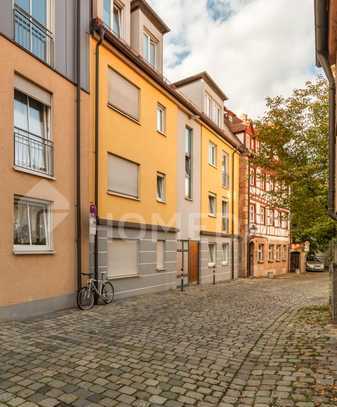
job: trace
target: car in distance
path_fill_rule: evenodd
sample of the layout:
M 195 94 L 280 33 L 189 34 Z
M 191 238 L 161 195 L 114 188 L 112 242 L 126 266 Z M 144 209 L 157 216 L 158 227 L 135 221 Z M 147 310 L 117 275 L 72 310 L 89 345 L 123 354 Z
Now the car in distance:
M 317 271 L 318 272 L 323 272 L 325 269 L 324 263 L 316 256 L 314 255 L 310 255 L 307 257 L 306 266 L 306 271 L 309 272 Z

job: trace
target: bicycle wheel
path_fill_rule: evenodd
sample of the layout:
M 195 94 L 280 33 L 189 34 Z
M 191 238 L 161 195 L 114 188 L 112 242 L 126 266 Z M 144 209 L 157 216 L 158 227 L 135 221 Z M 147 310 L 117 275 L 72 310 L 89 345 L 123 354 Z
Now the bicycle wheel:
M 113 301 L 114 295 L 114 289 L 113 285 L 109 282 L 107 282 L 103 284 L 102 293 L 102 298 L 105 304 L 109 304 Z
M 93 308 L 94 304 L 94 295 L 93 291 L 89 288 L 87 287 L 83 287 L 78 293 L 77 297 L 77 301 L 78 307 L 82 310 L 89 310 Z

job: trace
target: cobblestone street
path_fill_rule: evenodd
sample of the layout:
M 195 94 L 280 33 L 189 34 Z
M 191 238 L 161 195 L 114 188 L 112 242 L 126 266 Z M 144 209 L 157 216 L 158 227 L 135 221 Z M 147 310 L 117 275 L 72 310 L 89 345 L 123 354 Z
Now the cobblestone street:
M 328 274 L 294 276 L 271 280 L 248 280 L 213 286 L 189 288 L 184 294 L 176 291 L 114 302 L 111 306 L 97 307 L 92 312 L 66 311 L 35 320 L 16 323 L 1 323 L 0 328 L 0 406 L 47 407 L 72 405 L 77 406 L 167 406 L 174 407 L 194 405 L 202 407 L 213 406 L 337 406 L 337 329 L 329 325 L 329 317 L 326 305 L 328 300 Z

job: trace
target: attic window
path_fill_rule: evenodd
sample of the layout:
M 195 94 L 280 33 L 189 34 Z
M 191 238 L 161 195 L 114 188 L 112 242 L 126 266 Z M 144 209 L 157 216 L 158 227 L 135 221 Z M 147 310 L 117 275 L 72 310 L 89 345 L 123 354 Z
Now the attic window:
M 143 39 L 143 55 L 146 61 L 155 68 L 157 68 L 157 62 L 156 64 L 157 56 L 157 43 L 148 33 L 144 32 Z

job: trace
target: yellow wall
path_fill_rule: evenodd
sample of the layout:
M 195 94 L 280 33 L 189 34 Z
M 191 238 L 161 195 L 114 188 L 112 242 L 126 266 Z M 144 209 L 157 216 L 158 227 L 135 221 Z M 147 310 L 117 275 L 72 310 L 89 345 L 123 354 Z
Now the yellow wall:
M 118 220 L 150 224 L 158 224 L 175 227 L 176 200 L 176 139 L 178 120 L 178 110 L 176 105 L 163 93 L 114 53 L 102 46 L 100 52 L 100 137 L 99 160 L 99 217 L 103 219 Z M 108 194 L 108 167 L 107 156 L 108 152 L 138 163 L 140 167 L 140 197 L 138 201 Z M 107 80 L 109 66 L 121 74 L 134 84 L 140 88 L 140 122 L 136 123 L 108 106 L 108 85 Z M 158 203 L 156 197 L 156 179 L 157 171 L 166 174 L 166 204 Z M 156 132 L 156 114 L 157 102 L 166 107 L 166 137 Z M 95 69 L 91 69 L 92 81 L 92 100 L 94 100 L 95 87 Z M 92 66 L 94 67 L 95 40 L 92 40 Z
M 207 127 L 202 126 L 202 143 L 201 152 L 202 156 L 201 173 L 202 184 L 201 191 L 201 211 L 202 215 L 201 230 L 211 232 L 222 233 L 222 219 L 221 215 L 222 205 L 222 199 L 225 198 L 229 204 L 229 233 L 239 234 L 239 228 L 238 216 L 239 210 L 239 155 L 235 152 L 234 159 L 234 177 L 232 171 L 233 153 L 234 149 Z M 221 168 L 223 151 L 227 153 L 229 157 L 229 187 L 225 189 L 222 185 Z M 217 146 L 217 164 L 215 168 L 208 163 L 208 149 L 210 141 Z M 209 192 L 216 194 L 217 200 L 217 217 L 209 217 L 209 207 L 208 198 Z M 232 230 L 232 191 L 234 181 L 234 230 Z

